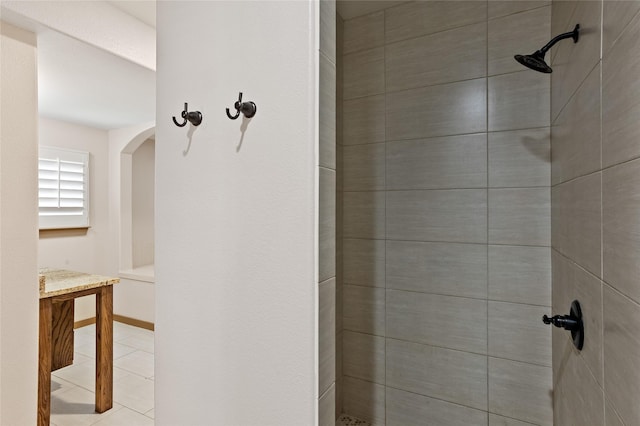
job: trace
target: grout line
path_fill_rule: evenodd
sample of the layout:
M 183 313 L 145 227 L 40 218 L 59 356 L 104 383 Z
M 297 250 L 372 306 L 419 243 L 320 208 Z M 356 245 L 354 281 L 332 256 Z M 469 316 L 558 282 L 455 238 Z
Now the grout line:
M 530 70 L 517 70 L 519 71 L 514 71 L 490 75 L 490 76 L 485 75 L 457 80 L 447 81 L 426 85 L 422 85 L 394 90 L 379 92 L 369 93 L 362 95 L 347 97 L 342 100 L 346 101 L 352 101 L 359 100 L 370 97 L 388 94 L 400 94 L 404 92 L 413 92 L 417 90 L 456 84 L 473 81 L 477 81 L 492 78 L 522 73 L 522 74 L 530 72 Z
M 483 297 L 477 297 L 457 295 L 430 291 L 409 290 L 409 289 L 372 286 L 356 283 L 345 282 L 344 286 L 356 287 L 361 288 L 366 288 L 374 290 L 385 290 L 385 293 L 392 292 L 400 292 L 447 297 L 471 300 L 499 303 L 513 304 L 534 307 L 551 308 L 551 305 L 536 304 L 510 300 L 498 299 Z
M 385 46 L 389 46 L 418 40 L 418 39 L 432 37 L 441 37 L 442 33 L 462 30 L 474 26 L 478 26 L 478 27 L 482 24 L 487 24 L 487 22 L 485 21 L 480 20 L 476 22 L 467 23 L 463 25 L 455 26 L 434 32 L 400 39 L 388 42 L 386 40 L 386 36 L 384 42 Z
M 386 337 L 388 333 L 387 328 L 387 283 L 386 259 L 387 215 L 387 193 L 386 189 L 387 185 L 387 114 L 387 74 L 386 70 L 387 64 L 387 45 L 385 42 L 383 52 L 383 68 L 384 100 L 384 187 L 385 191 L 384 204 L 384 233 L 385 237 L 384 252 L 384 284 L 385 290 L 384 319 L 384 347 L 385 347 L 384 362 L 384 417 L 385 426 L 387 423 L 387 393 L 386 389 L 387 385 L 387 341 Z M 387 12 L 383 9 L 383 38 L 386 42 L 386 24 Z
M 387 239 L 377 238 L 351 237 L 343 237 L 343 240 L 372 241 L 384 241 L 399 242 L 412 243 L 435 244 L 444 244 L 467 245 L 474 245 L 504 247 L 524 247 L 551 248 L 551 245 L 538 245 L 516 244 L 489 242 L 490 243 L 482 242 L 470 242 L 430 240 L 411 240 L 395 239 L 391 238 Z
M 640 303 L 618 289 L 605 281 L 602 281 L 603 285 L 610 289 L 612 291 L 616 293 L 623 298 L 628 302 L 634 305 L 638 309 L 640 309 Z M 603 300 L 603 305 L 604 303 L 604 298 Z M 604 322 L 604 318 L 603 316 L 603 320 Z
M 552 4 L 550 1 L 548 4 L 546 4 L 538 5 L 529 9 L 520 10 L 502 15 L 496 16 L 491 18 L 487 17 L 489 21 L 494 21 L 498 19 L 502 19 L 508 17 L 514 16 L 515 15 L 522 14 L 547 7 L 551 8 Z
M 386 8 L 385 11 L 385 18 L 383 24 L 385 28 L 384 31 L 384 39 L 382 43 L 376 45 L 358 49 L 343 53 L 343 55 L 351 55 L 365 52 L 374 49 L 400 43 L 416 40 L 422 38 L 433 36 L 436 36 L 445 32 L 459 30 L 472 26 L 482 24 L 482 20 L 477 21 L 464 24 L 465 25 L 454 26 L 434 32 L 403 38 L 391 41 L 386 40 Z M 381 11 L 377 11 L 367 15 L 373 15 Z M 357 19 L 356 17 L 351 19 Z
M 563 252 L 559 251 L 557 247 L 552 247 L 551 250 L 552 250 L 552 254 L 555 253 L 563 258 L 574 266 L 578 267 L 582 272 L 586 273 L 592 277 L 598 280 L 602 280 L 602 278 L 597 276 L 596 274 L 588 270 L 576 261 L 571 258 Z
M 546 125 L 545 126 L 518 128 L 513 128 L 498 130 L 461 133 L 456 133 L 440 135 L 426 136 L 395 139 L 387 141 L 380 141 L 357 143 L 353 143 L 343 144 L 342 146 L 346 148 L 351 147 L 369 145 L 374 145 L 384 143 L 397 143 L 415 141 L 424 141 L 425 143 L 432 139 L 440 139 L 458 137 L 462 136 L 483 135 L 489 136 L 494 134 L 519 132 L 535 130 L 550 130 L 552 126 Z M 374 96 L 380 96 L 379 94 Z
M 612 51 L 614 47 L 625 34 L 630 26 L 634 24 L 636 19 L 640 19 L 640 11 L 639 9 L 620 32 L 616 38 L 611 42 L 609 47 L 608 52 Z M 601 54 L 600 56 L 602 61 L 604 54 L 604 35 L 602 30 L 601 33 Z M 601 24 L 601 28 L 604 29 L 604 2 L 602 2 Z M 607 55 L 607 59 L 608 57 L 611 55 Z
M 490 379 L 489 368 L 489 359 L 488 354 L 490 353 L 489 342 L 490 337 L 489 320 L 489 311 L 490 307 L 489 300 L 489 265 L 490 261 L 489 256 L 489 244 L 490 238 L 489 234 L 490 228 L 490 204 L 489 200 L 490 194 L 489 188 L 490 184 L 490 164 L 489 141 L 489 134 L 485 139 L 486 147 L 486 186 L 486 242 L 487 246 L 486 253 L 486 323 L 486 360 L 485 369 L 487 381 L 486 382 L 486 409 L 488 412 L 490 405 L 490 388 L 489 383 Z M 486 47 L 485 57 L 486 61 L 485 66 L 485 73 L 486 77 L 485 82 L 485 129 L 489 130 L 489 118 L 490 114 L 489 105 L 489 21 L 489 0 L 486 1 L 486 30 L 485 49 Z M 489 415 L 487 415 L 487 426 L 489 426 Z
M 485 190 L 516 190 L 539 189 L 550 189 L 550 187 L 542 185 L 540 186 L 529 186 L 507 187 L 502 187 L 498 186 L 494 187 L 481 186 L 471 187 L 462 187 L 440 188 L 421 188 L 399 189 L 354 189 L 342 191 L 345 193 L 371 193 L 382 192 L 386 193 L 391 192 L 414 192 L 437 191 L 467 191 L 474 190 L 478 191 Z
M 387 336 L 386 337 L 357 331 L 347 330 L 352 333 L 356 333 L 376 337 L 385 338 L 385 341 L 393 341 L 434 348 L 461 353 L 494 359 L 501 360 L 534 366 L 538 367 L 551 369 L 553 368 L 551 364 L 544 364 L 510 358 L 502 356 L 498 356 L 487 353 L 472 351 L 427 343 L 418 341 L 395 337 Z M 368 381 L 368 380 L 344 374 L 347 377 L 356 378 L 360 380 Z M 386 376 L 385 379 L 385 384 L 386 383 Z
M 527 247 L 550 248 L 552 247 L 549 245 L 517 244 L 513 244 L 490 242 L 489 243 L 483 242 L 472 242 L 450 241 L 407 240 L 388 238 L 390 239 L 374 238 L 347 237 L 342 240 L 369 241 L 388 241 L 402 243 L 411 243 L 434 244 L 446 244 L 469 245 L 476 245 L 494 247 Z
M 551 186 L 551 189 L 556 189 L 563 185 L 575 182 L 576 181 L 585 178 L 591 177 L 597 174 L 603 174 L 601 173 L 605 170 L 602 169 L 598 169 L 600 170 L 593 171 L 583 175 L 575 177 L 563 182 L 557 183 Z M 634 160 L 629 160 L 632 161 Z
M 583 266 L 579 263 L 558 250 L 556 247 L 552 247 L 552 252 L 556 253 L 571 264 L 573 266 L 581 270 L 581 272 L 585 273 L 597 280 L 611 289 L 618 293 L 625 298 L 630 302 L 634 304 L 640 308 L 640 301 L 637 301 L 633 298 L 622 291 L 612 284 L 608 282 L 603 278 L 599 277 L 592 272 L 588 270 Z
M 483 412 L 487 412 L 487 410 L 482 409 L 468 405 L 441 398 L 434 396 L 422 394 L 417 392 L 408 390 L 393 386 L 388 386 L 384 386 L 392 389 L 419 396 L 435 400 L 440 401 L 459 406 L 472 409 L 478 411 Z M 347 376 L 353 379 L 358 380 L 364 382 L 371 383 L 376 385 L 380 385 L 379 383 L 368 380 L 355 377 L 351 376 Z
M 555 118 L 553 114 L 552 108 L 550 108 L 550 119 L 551 127 L 554 127 L 554 123 L 556 123 L 565 110 L 569 104 L 573 101 L 577 94 L 583 86 L 588 78 L 595 69 L 601 63 L 601 59 L 594 64 L 594 65 L 586 74 L 584 78 L 578 85 L 574 91 L 568 96 L 565 102 L 555 116 Z M 553 104 L 553 98 L 549 101 Z M 558 83 L 559 86 L 562 83 Z

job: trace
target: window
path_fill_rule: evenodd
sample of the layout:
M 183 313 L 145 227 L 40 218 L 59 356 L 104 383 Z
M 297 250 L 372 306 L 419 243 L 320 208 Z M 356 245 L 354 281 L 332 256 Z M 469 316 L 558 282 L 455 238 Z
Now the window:
M 39 229 L 89 228 L 89 195 L 88 191 L 89 153 L 78 151 L 47 147 L 39 147 L 38 171 L 39 193 Z

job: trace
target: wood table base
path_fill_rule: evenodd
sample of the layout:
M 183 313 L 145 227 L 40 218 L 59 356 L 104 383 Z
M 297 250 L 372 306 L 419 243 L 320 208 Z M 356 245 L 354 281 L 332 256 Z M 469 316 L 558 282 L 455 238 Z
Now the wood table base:
M 46 299 L 40 299 L 39 306 L 39 357 L 38 380 L 38 397 L 37 426 L 48 426 L 50 418 L 51 378 L 52 356 L 52 312 L 53 310 L 51 297 Z
M 61 366 L 69 361 L 69 354 L 54 354 L 52 350 L 62 348 L 64 353 L 68 351 L 69 342 L 73 343 L 73 318 L 69 319 L 69 311 L 73 316 L 74 293 L 40 299 L 39 320 L 39 357 L 38 380 L 38 409 L 37 422 L 38 426 L 48 426 L 50 422 L 51 392 L 51 372 L 55 369 L 54 362 Z M 113 286 L 109 285 L 89 290 L 78 291 L 75 296 L 79 297 L 91 294 L 96 294 L 96 365 L 95 388 L 95 412 L 102 413 L 112 408 L 113 404 Z M 70 330 L 63 330 L 66 326 Z
M 112 311 L 113 301 L 113 286 L 102 287 L 96 295 L 96 354 L 95 401 L 96 411 L 101 413 L 112 408 L 113 402 L 113 315 Z

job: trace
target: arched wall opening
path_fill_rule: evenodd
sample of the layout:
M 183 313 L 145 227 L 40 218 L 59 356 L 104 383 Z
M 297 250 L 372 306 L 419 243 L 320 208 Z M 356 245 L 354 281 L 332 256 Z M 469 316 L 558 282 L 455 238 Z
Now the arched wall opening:
M 150 282 L 154 282 L 154 205 L 155 183 L 155 126 L 140 133 L 131 140 L 120 152 L 120 229 L 119 272 L 121 277 Z

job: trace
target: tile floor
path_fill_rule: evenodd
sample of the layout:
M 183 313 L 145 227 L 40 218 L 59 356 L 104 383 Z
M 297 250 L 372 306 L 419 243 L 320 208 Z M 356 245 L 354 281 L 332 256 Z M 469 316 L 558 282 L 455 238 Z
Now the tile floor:
M 114 404 L 112 409 L 104 413 L 100 414 L 94 412 L 95 366 L 95 324 L 75 330 L 74 343 L 74 365 L 52 372 L 51 426 L 154 426 L 154 335 L 152 331 L 114 322 Z
M 102 414 L 94 413 L 95 367 L 95 325 L 86 326 L 75 330 L 74 343 L 74 363 L 70 366 L 52 372 L 51 426 L 154 426 L 154 332 L 114 321 L 114 405 L 112 409 Z M 343 414 L 336 422 L 336 426 L 371 426 L 367 421 Z

